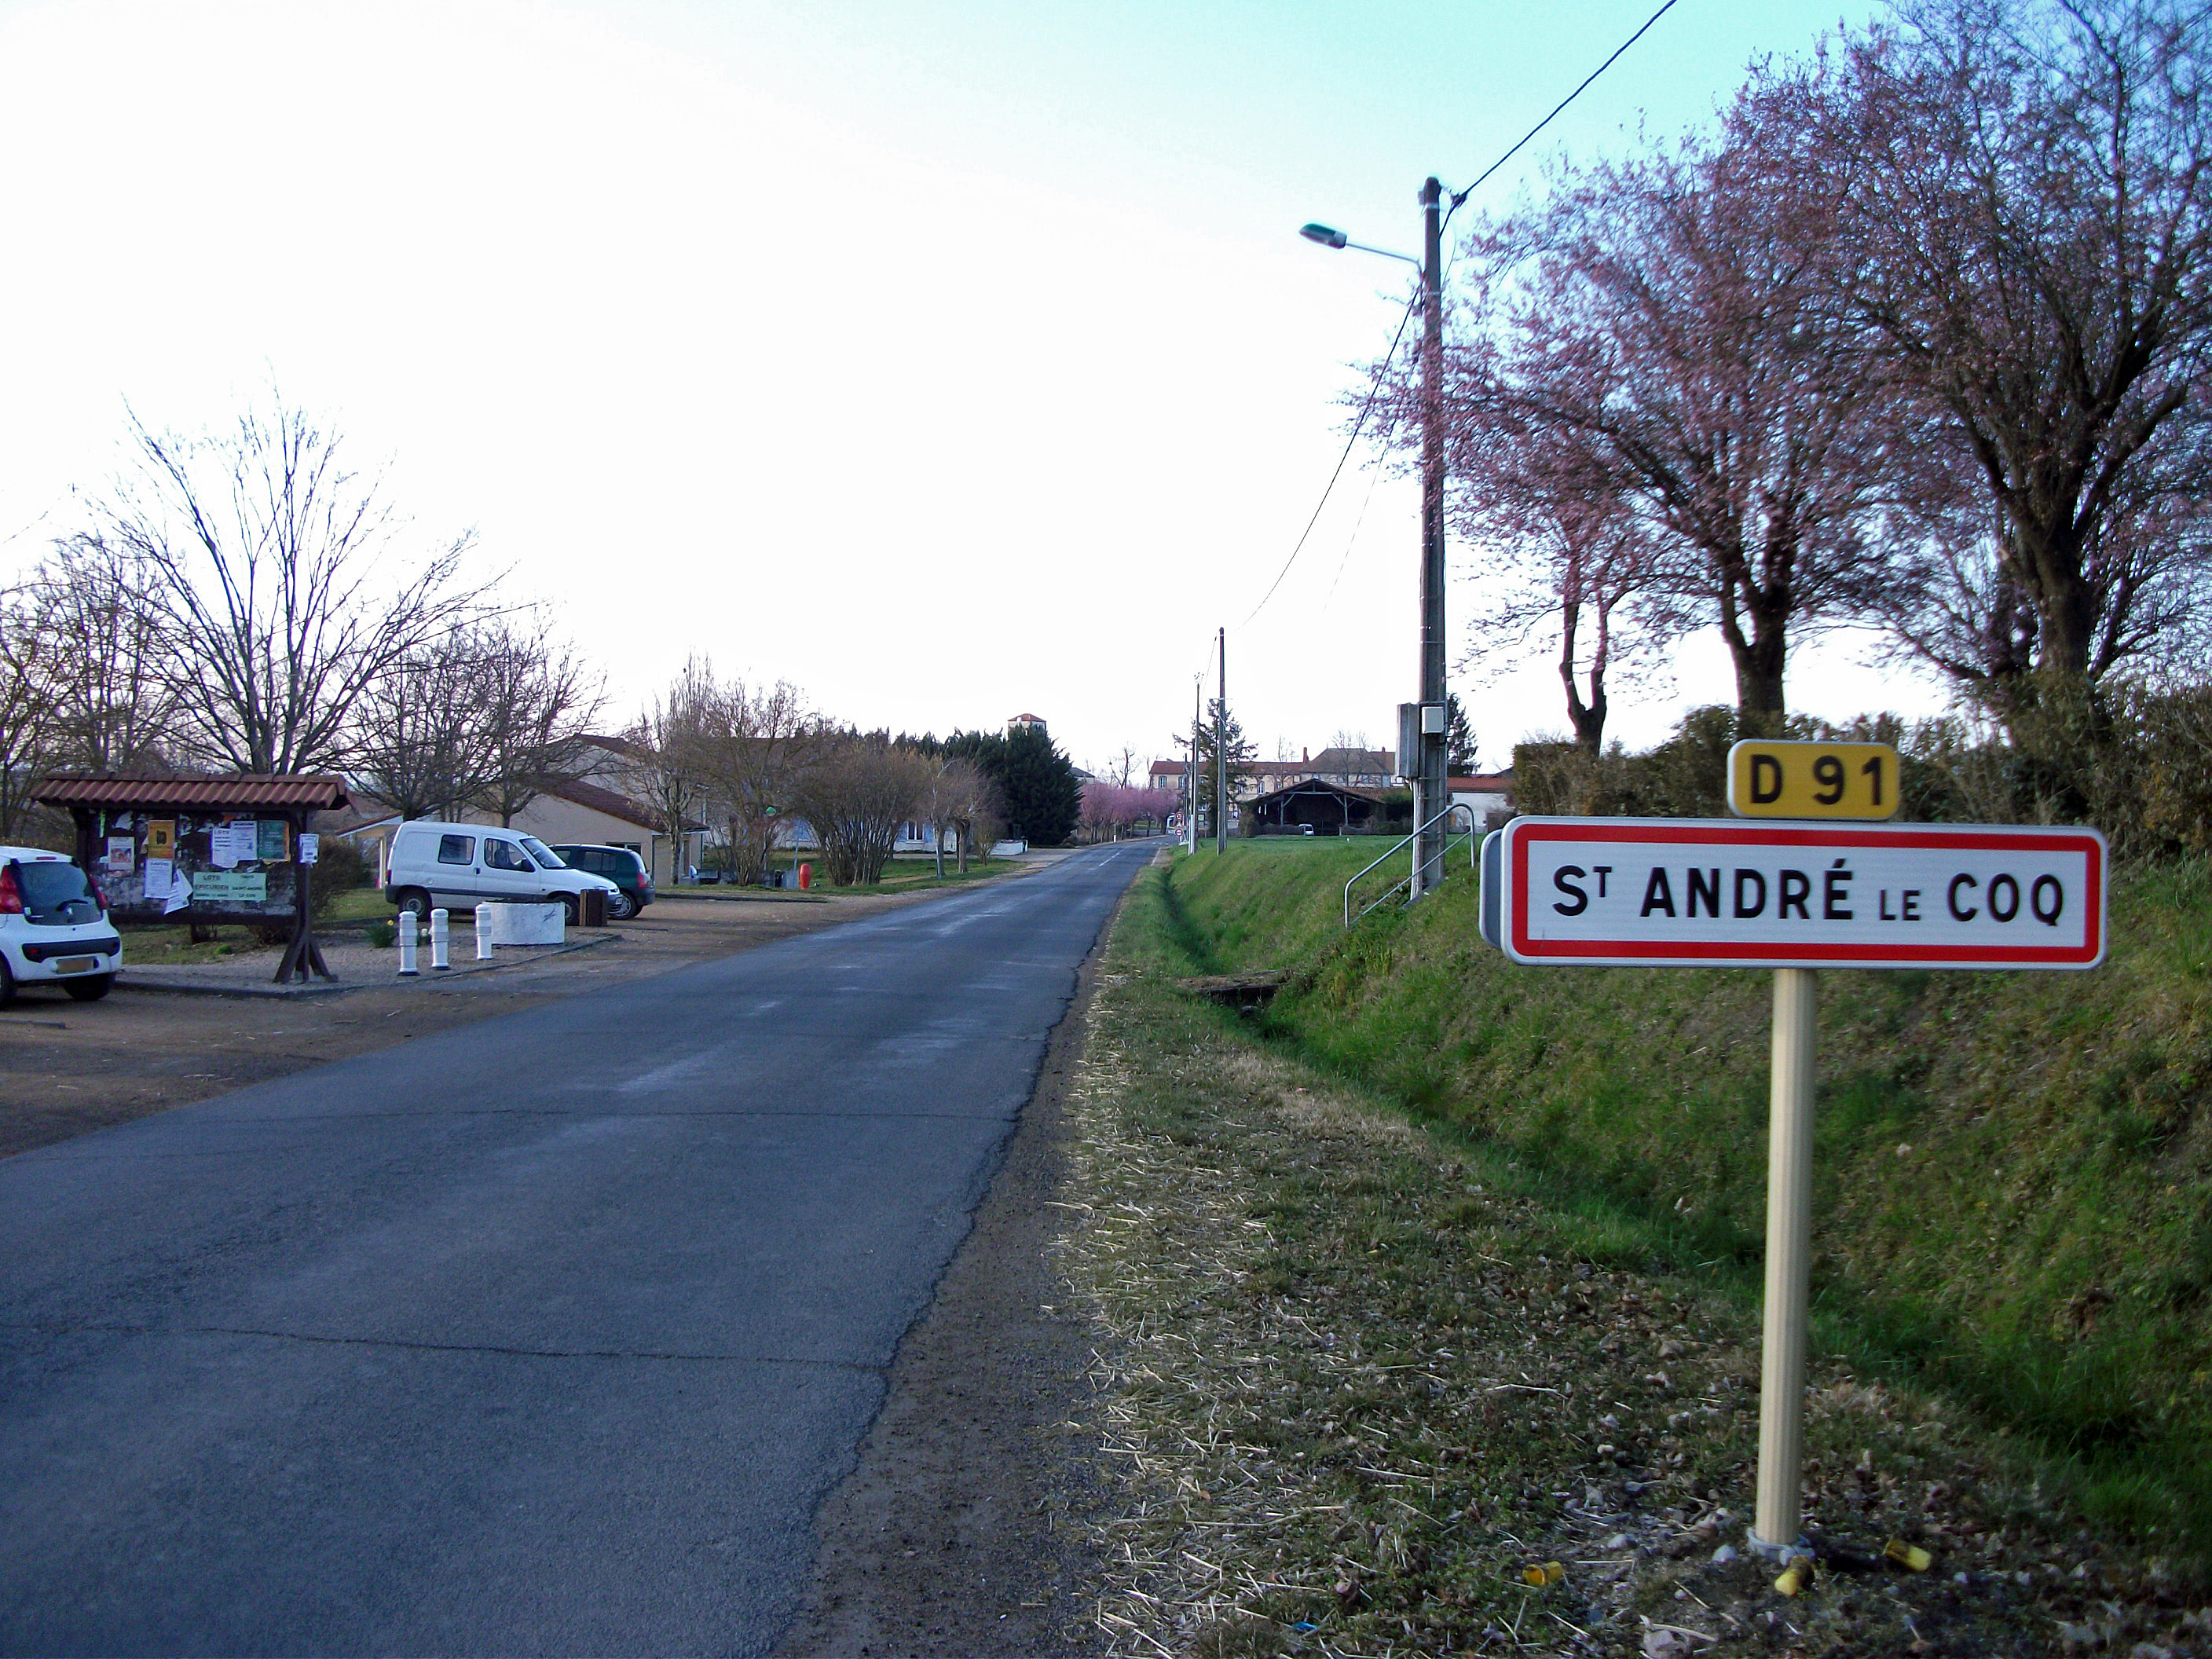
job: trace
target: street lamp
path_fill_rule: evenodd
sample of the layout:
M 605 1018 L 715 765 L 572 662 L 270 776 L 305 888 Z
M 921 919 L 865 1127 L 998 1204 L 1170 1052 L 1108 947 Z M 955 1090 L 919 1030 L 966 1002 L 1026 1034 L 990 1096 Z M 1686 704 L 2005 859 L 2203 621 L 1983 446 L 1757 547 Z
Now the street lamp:
M 1416 843 L 1412 891 L 1416 899 L 1443 881 L 1443 818 L 1449 807 L 1445 750 L 1446 713 L 1443 593 L 1445 573 L 1443 495 L 1441 238 L 1441 183 L 1431 176 L 1419 191 L 1425 222 L 1425 259 L 1351 241 L 1344 232 L 1315 222 L 1302 227 L 1300 235 L 1329 249 L 1352 248 L 1415 264 L 1420 272 L 1424 331 L 1421 346 L 1423 489 L 1419 698 L 1416 719 L 1401 723 L 1401 751 L 1409 736 L 1419 744 L 1414 770 Z
M 1307 240 L 1332 249 L 1352 249 L 1376 254 L 1419 266 L 1422 262 L 1413 257 L 1387 249 L 1349 241 L 1346 233 L 1317 223 L 1308 223 L 1301 228 L 1299 234 Z

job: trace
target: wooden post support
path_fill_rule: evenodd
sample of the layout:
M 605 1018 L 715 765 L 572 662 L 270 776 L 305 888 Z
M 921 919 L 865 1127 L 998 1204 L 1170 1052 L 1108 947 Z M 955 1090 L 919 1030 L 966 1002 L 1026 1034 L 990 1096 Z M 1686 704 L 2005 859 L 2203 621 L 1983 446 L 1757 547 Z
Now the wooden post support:
M 1811 969 L 1781 968 L 1775 970 L 1771 1042 L 1770 1129 L 1759 1448 L 1756 1513 L 1750 1541 L 1755 1548 L 1778 1553 L 1796 1550 L 1801 1536 L 1803 1429 L 1811 1223 L 1817 975 Z
M 295 905 L 292 935 L 274 975 L 275 983 L 310 982 L 312 975 L 318 974 L 325 980 L 335 980 L 336 975 L 328 969 L 313 931 L 312 866 L 302 858 L 300 842 L 313 817 L 312 812 L 287 815 L 294 879 Z

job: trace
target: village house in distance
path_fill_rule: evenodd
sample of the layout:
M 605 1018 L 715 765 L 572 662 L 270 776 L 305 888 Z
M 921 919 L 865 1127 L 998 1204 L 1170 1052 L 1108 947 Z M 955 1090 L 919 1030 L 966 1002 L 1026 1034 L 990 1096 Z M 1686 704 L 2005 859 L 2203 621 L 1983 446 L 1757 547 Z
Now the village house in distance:
M 1310 825 L 1317 834 L 1356 830 L 1381 816 L 1386 796 L 1408 787 L 1397 774 L 1395 753 L 1390 750 L 1332 747 L 1291 760 L 1245 762 L 1231 778 L 1231 799 L 1240 817 L 1248 810 L 1256 814 L 1263 830 L 1294 830 Z M 1486 825 L 1492 814 L 1510 811 L 1513 774 L 1507 772 L 1455 775 L 1449 780 L 1453 803 L 1470 807 L 1478 830 Z M 1154 761 L 1149 780 L 1154 789 L 1182 791 L 1189 763 L 1173 758 Z M 1201 778 L 1201 810 L 1211 786 L 1210 778 Z

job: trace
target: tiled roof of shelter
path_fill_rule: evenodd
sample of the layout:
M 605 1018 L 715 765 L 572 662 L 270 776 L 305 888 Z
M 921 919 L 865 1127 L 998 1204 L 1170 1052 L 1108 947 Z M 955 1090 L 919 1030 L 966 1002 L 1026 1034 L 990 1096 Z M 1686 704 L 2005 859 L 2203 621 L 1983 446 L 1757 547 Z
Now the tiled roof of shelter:
M 47 805 L 96 808 L 198 808 L 217 811 L 277 808 L 321 810 L 345 805 L 349 799 L 342 780 L 333 775 L 236 774 L 191 776 L 114 773 L 51 775 L 42 779 L 33 792 L 35 799 Z

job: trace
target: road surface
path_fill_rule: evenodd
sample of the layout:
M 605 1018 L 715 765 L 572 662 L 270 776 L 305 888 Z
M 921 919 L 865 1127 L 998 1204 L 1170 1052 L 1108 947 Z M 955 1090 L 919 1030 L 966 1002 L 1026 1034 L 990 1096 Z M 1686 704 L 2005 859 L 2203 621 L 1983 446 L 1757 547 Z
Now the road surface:
M 885 1368 L 963 1235 L 1102 923 L 1152 848 L 1139 843 L 1077 855 L 1041 873 L 334 1064 L 0 1162 L 0 1644 L 6 1654 L 760 1654 L 772 1649 L 808 1583 L 817 1502 L 848 1469 L 883 1396 Z

